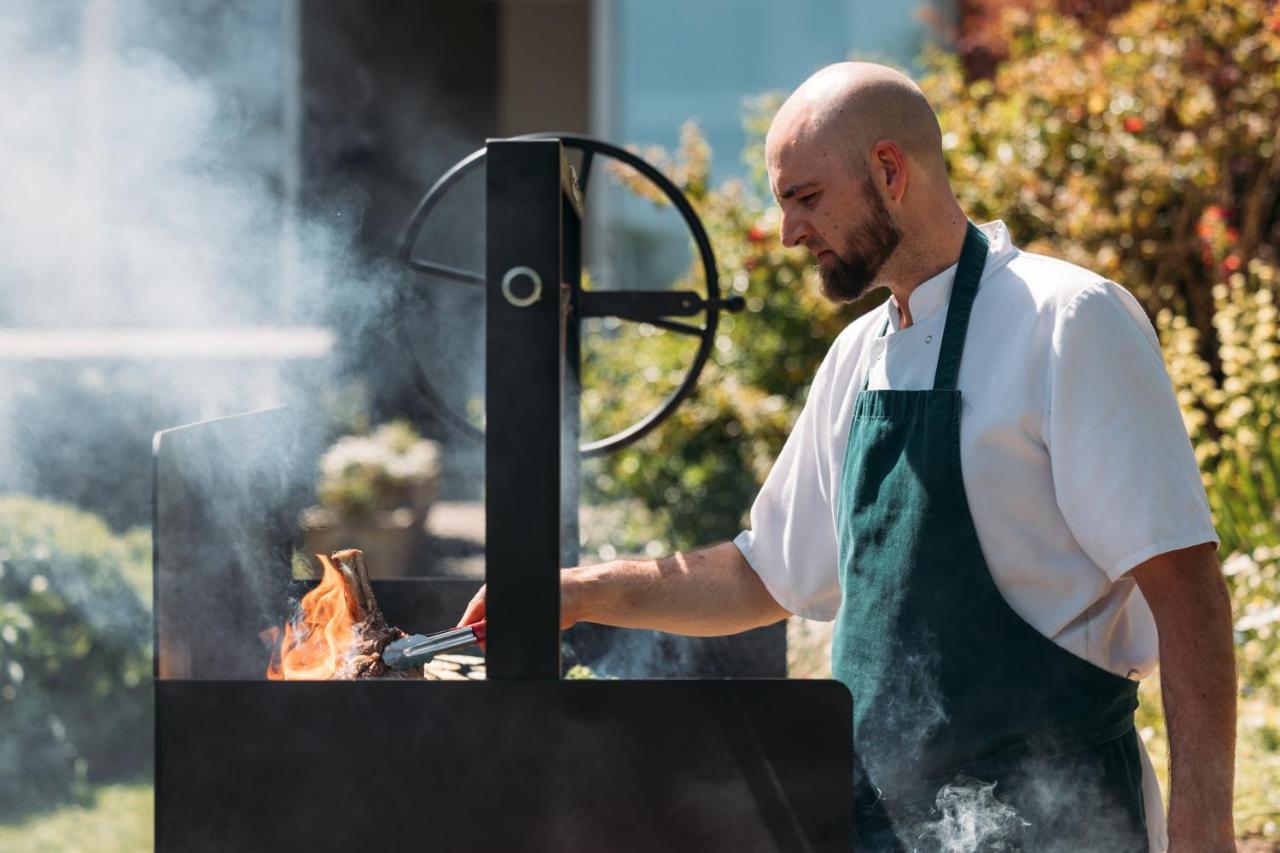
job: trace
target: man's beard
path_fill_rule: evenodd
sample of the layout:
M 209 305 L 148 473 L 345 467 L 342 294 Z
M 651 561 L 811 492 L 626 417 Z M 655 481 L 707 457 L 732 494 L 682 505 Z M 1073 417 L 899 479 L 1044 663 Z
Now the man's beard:
M 903 235 L 902 230 L 892 219 L 877 190 L 872 178 L 868 175 L 862 187 L 870 208 L 870 213 L 862 224 L 851 229 L 845 235 L 845 255 L 833 247 L 830 266 L 818 265 L 822 294 L 834 302 L 852 302 L 864 295 L 875 281 L 882 267 L 895 251 Z

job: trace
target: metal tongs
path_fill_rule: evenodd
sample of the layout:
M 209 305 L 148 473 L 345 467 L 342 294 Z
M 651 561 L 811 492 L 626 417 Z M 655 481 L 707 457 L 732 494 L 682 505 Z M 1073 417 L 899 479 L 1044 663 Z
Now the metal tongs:
M 486 622 L 482 620 L 473 624 L 426 635 L 414 634 L 395 641 L 386 646 L 382 654 L 383 662 L 393 670 L 403 670 L 423 665 L 436 655 L 484 642 L 486 632 Z

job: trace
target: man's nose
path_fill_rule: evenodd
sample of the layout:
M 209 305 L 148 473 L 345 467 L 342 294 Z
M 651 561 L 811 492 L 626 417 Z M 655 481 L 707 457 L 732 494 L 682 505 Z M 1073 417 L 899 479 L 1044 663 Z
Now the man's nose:
M 781 241 L 785 247 L 789 248 L 804 244 L 808 240 L 809 236 L 807 225 L 800 218 L 783 214 L 781 225 Z

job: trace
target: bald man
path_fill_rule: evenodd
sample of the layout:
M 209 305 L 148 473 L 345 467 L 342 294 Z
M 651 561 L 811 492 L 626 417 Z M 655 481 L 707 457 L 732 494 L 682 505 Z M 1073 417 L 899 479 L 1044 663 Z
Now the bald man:
M 1016 249 L 1003 223 L 971 224 L 949 186 L 937 119 L 917 85 L 898 72 L 871 63 L 841 63 L 820 70 L 787 99 L 768 130 L 765 159 L 781 213 L 783 242 L 812 252 L 826 297 L 845 303 L 883 286 L 890 298 L 843 330 L 816 374 L 801 415 L 751 509 L 751 527 L 729 542 L 657 560 L 624 560 L 563 571 L 562 624 L 584 621 L 694 635 L 723 635 L 769 624 L 792 615 L 835 621 L 831 669 L 853 695 L 858 850 L 957 850 L 947 832 L 969 825 L 972 849 L 1107 851 L 1234 849 L 1231 811 L 1235 681 L 1229 605 L 1202 483 L 1152 327 L 1128 291 L 1082 268 Z M 1137 683 L 1159 660 L 1170 742 L 1171 786 L 1167 836 L 1160 792 L 1133 722 Z M 461 621 L 483 618 L 483 589 Z

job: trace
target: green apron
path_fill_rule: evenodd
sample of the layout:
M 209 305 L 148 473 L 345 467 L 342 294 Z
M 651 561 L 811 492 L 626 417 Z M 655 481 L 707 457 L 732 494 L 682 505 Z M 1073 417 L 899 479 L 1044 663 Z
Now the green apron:
M 1147 849 L 1138 740 L 1133 721 L 1137 685 L 1060 648 L 1012 611 L 993 581 L 971 517 L 961 473 L 960 439 L 961 399 L 956 383 L 969 317 L 987 255 L 987 238 L 970 222 L 953 286 L 932 390 L 862 390 L 855 402 L 837 504 L 840 576 L 843 600 L 833 635 L 833 672 L 853 693 L 859 850 L 984 850 L 1143 851 Z

